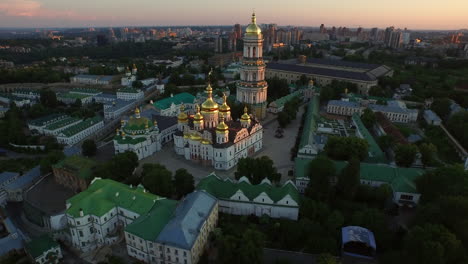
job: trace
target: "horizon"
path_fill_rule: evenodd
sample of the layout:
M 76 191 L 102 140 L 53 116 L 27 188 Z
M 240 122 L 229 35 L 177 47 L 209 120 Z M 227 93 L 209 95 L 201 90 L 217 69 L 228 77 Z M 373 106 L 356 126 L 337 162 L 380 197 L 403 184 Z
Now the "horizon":
M 437 0 L 415 0 L 408 3 L 403 0 L 395 0 L 391 6 L 369 0 L 355 0 L 342 3 L 338 0 L 331 0 L 326 3 L 314 3 L 304 0 L 292 0 L 286 5 L 278 0 L 270 0 L 267 6 L 261 7 L 260 1 L 252 1 L 240 0 L 236 2 L 223 3 L 222 8 L 218 8 L 219 1 L 209 0 L 201 0 L 195 4 L 191 2 L 181 1 L 164 4 L 164 8 L 155 1 L 147 0 L 136 0 L 132 2 L 104 0 L 97 2 L 89 0 L 84 0 L 77 2 L 53 0 L 3 0 L 0 4 L 0 22 L 1 28 L 27 29 L 50 28 L 75 28 L 142 27 L 228 26 L 238 23 L 245 26 L 249 23 L 252 10 L 256 10 L 258 24 L 276 24 L 280 26 L 317 27 L 323 23 L 327 28 L 345 26 L 349 28 L 385 28 L 391 26 L 402 29 L 419 30 L 447 31 L 464 29 L 468 28 L 468 22 L 462 10 L 468 10 L 468 2 L 461 0 L 449 0 L 450 6 Z

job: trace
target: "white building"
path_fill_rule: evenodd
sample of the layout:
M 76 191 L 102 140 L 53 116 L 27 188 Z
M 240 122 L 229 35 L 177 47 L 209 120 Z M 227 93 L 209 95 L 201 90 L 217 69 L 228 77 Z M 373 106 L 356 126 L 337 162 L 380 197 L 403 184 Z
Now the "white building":
M 38 134 L 44 134 L 44 129 L 48 126 L 66 119 L 70 117 L 69 116 L 65 114 L 52 114 L 47 116 L 46 116 L 32 120 L 28 123 L 28 127 L 30 131 L 36 130 Z
M 40 264 L 56 264 L 60 263 L 60 262 L 63 257 L 61 249 L 59 244 L 47 235 L 43 235 L 39 237 L 34 239 L 26 244 L 26 250 L 28 254 L 35 263 Z
M 71 236 L 71 242 L 73 246 L 83 252 L 88 252 L 105 245 L 109 245 L 118 241 L 120 228 L 124 229 L 128 255 L 148 263 L 196 264 L 203 251 L 210 233 L 216 225 L 218 217 L 218 204 L 215 198 L 204 192 L 195 192 L 187 195 L 185 199 L 179 202 L 154 195 L 146 191 L 141 185 L 137 187 L 128 186 L 108 179 L 95 178 L 88 189 L 67 200 L 66 216 Z
M 62 131 L 57 137 L 58 143 L 68 145 L 72 145 L 76 144 L 90 136 L 94 134 L 102 128 L 104 127 L 104 123 L 102 118 L 98 116 L 86 119 L 75 125 L 69 127 Z
M 374 112 L 381 112 L 392 122 L 406 123 L 413 122 L 417 121 L 418 113 L 419 113 L 417 109 L 408 109 L 404 103 L 400 101 L 387 101 L 386 105 L 365 103 L 365 101 L 358 102 L 350 101 L 346 100 L 330 100 L 327 105 L 327 113 L 332 114 L 348 116 L 351 116 L 355 113 L 362 114 L 366 108 L 370 109 Z
M 20 98 L 25 98 L 36 101 L 40 99 L 40 92 L 35 90 L 27 89 L 17 89 L 12 92 L 12 95 L 16 96 Z
M 442 121 L 438 115 L 431 110 L 425 110 L 423 115 L 426 122 L 430 125 L 440 126 L 440 125 Z
M 133 257 L 146 263 L 155 263 L 193 264 L 197 263 L 205 248 L 210 234 L 216 226 L 218 219 L 218 203 L 216 198 L 205 192 L 201 191 L 197 191 L 187 195 L 175 208 L 174 201 L 168 200 L 162 201 L 147 215 L 143 216 L 136 222 L 127 226 L 125 230 L 125 236 L 128 254 Z M 163 211 L 174 212 L 171 216 Z M 160 223 L 163 225 L 155 225 L 155 223 Z
M 134 107 L 136 102 L 134 101 L 129 101 L 120 99 L 116 99 L 112 101 L 111 102 L 111 103 L 107 102 L 103 104 L 104 112 L 104 118 L 107 120 L 113 119 L 121 116 L 121 115 Z
M 89 84 L 92 85 L 108 85 L 113 81 L 114 77 L 115 76 L 111 76 L 91 75 L 77 75 L 75 76 L 70 78 L 71 83 Z
M 174 145 L 176 153 L 185 157 L 185 159 L 200 163 L 206 166 L 212 166 L 216 169 L 221 170 L 227 170 L 235 166 L 240 158 L 244 158 L 257 152 L 262 148 L 263 136 L 263 128 L 257 120 L 251 118 L 246 107 L 240 121 L 235 121 L 231 119 L 230 107 L 226 103 L 227 98 L 224 95 L 224 103 L 220 106 L 212 99 L 212 89 L 210 84 L 207 88 L 208 99 L 201 106 L 201 110 L 197 104 L 197 113 L 189 117 L 184 111 L 183 106 L 178 117 L 178 130 L 174 136 Z
M 140 89 L 136 89 L 129 87 L 125 87 L 127 88 L 122 88 L 117 91 L 117 97 L 118 99 L 127 100 L 139 100 L 144 98 L 144 92 Z
M 196 97 L 189 93 L 184 92 L 174 95 L 171 94 L 171 96 L 157 101 L 153 103 L 153 105 L 160 115 L 165 116 L 176 116 L 180 114 L 180 109 L 183 104 L 186 112 L 187 110 L 189 114 L 194 114 L 195 107 L 196 103 Z
M 255 215 L 259 217 L 265 214 L 273 218 L 284 218 L 294 220 L 298 220 L 300 198 L 298 190 L 293 182 L 288 181 L 279 187 L 274 186 L 268 179 L 264 179 L 259 185 L 252 185 L 246 177 L 242 177 L 237 182 L 228 178 L 224 180 L 212 173 L 200 181 L 196 188 L 198 190 L 202 190 L 207 192 L 219 199 L 219 208 L 220 212 L 237 215 Z
M 116 154 L 125 152 L 126 151 L 131 151 L 137 154 L 139 160 L 140 160 L 152 155 L 161 150 L 162 145 L 172 140 L 173 136 L 177 129 L 177 119 L 174 117 L 168 117 L 157 115 L 153 108 L 140 113 L 140 108 L 136 108 L 135 115 L 127 119 L 122 119 L 121 128 L 117 130 L 117 134 L 113 140 L 115 152 Z
M 131 72 L 128 67 L 127 67 L 125 76 L 121 78 L 121 85 L 124 86 L 132 86 L 133 82 L 135 82 L 137 79 L 137 75 L 136 77 L 137 72 L 137 68 L 135 64 L 134 64 Z
M 58 136 L 60 133 L 62 131 L 81 122 L 82 120 L 78 118 L 70 117 L 68 117 L 53 123 L 43 128 L 43 134 L 47 135 Z

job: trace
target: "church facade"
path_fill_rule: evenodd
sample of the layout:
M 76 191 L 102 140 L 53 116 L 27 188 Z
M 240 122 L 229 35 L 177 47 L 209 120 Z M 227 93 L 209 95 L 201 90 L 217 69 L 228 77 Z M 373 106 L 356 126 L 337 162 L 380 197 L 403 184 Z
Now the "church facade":
M 174 145 L 176 153 L 185 157 L 185 159 L 200 163 L 206 166 L 211 166 L 218 170 L 227 170 L 235 166 L 240 158 L 244 158 L 258 152 L 262 147 L 263 133 L 263 129 L 257 119 L 248 114 L 248 108 L 244 107 L 244 113 L 240 119 L 236 121 L 231 118 L 231 110 L 226 101 L 226 95 L 223 103 L 220 107 L 212 98 L 212 88 L 209 83 L 206 89 L 208 97 L 201 107 L 197 105 L 195 115 L 187 115 L 182 107 L 181 112 L 178 117 L 178 129 L 174 136 Z
M 263 36 L 260 28 L 256 23 L 256 18 L 255 13 L 252 16 L 251 24 L 249 24 L 244 35 L 243 62 L 240 71 L 240 80 L 237 84 L 237 101 L 242 103 L 248 105 L 251 110 L 253 115 L 259 119 L 264 119 L 266 115 L 267 103 L 267 93 L 268 85 L 265 78 L 266 65 L 263 60 Z

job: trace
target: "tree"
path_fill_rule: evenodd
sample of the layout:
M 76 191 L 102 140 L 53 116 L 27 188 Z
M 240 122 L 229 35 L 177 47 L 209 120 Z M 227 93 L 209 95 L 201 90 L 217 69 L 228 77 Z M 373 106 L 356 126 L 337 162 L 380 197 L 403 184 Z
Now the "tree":
M 454 114 L 449 120 L 447 124 L 447 128 L 460 143 L 464 148 L 468 149 L 468 132 L 467 134 L 468 128 L 468 111 L 461 111 L 461 112 Z
M 97 151 L 97 149 L 95 141 L 92 139 L 88 139 L 84 141 L 82 145 L 82 152 L 84 156 L 90 157 L 95 155 Z
M 277 172 L 277 170 L 274 166 L 273 162 L 270 158 L 266 156 L 262 156 L 262 157 L 254 159 L 250 157 L 244 158 L 239 159 L 239 160 L 235 174 L 236 179 L 239 179 L 244 176 L 247 177 L 252 184 L 259 184 L 263 179 L 267 178 L 273 182 L 278 182 L 281 178 L 281 174 Z
M 284 128 L 291 122 L 286 112 L 282 111 L 280 112 L 279 112 L 277 117 L 278 123 L 281 128 Z
M 313 160 L 309 163 L 308 176 L 310 180 L 308 186 L 306 190 L 306 196 L 322 201 L 328 200 L 331 190 L 331 178 L 336 175 L 336 171 L 335 166 L 332 160 L 325 156 L 319 156 Z
M 348 160 L 353 157 L 357 157 L 361 161 L 367 158 L 368 154 L 368 144 L 366 140 L 360 138 L 354 137 L 342 137 L 330 136 L 324 148 L 325 151 L 330 158 L 340 160 Z
M 404 248 L 407 253 L 406 256 L 408 263 L 421 264 L 433 264 L 456 263 L 463 263 L 466 259 L 466 255 L 460 241 L 457 237 L 446 228 L 440 225 L 425 224 L 422 226 L 414 226 L 409 232 L 404 241 Z
M 40 93 L 40 103 L 46 107 L 54 109 L 58 104 L 56 94 L 54 91 L 47 89 L 42 89 Z
M 165 197 L 171 197 L 173 192 L 172 173 L 164 166 L 160 164 L 144 164 L 142 174 L 142 182 L 143 186 L 151 192 L 158 195 Z
M 177 197 L 179 198 L 191 192 L 193 192 L 194 188 L 194 179 L 193 175 L 189 173 L 186 169 L 181 168 L 181 169 L 176 170 L 174 183 L 176 191 Z
M 132 87 L 138 89 L 144 88 L 143 87 L 143 83 L 140 81 L 135 81 L 132 83 Z
M 384 150 L 389 148 L 393 146 L 395 142 L 394 138 L 392 136 L 388 135 L 383 135 L 379 137 L 378 136 L 377 141 L 378 145 Z
M 443 98 L 441 99 L 437 99 L 432 103 L 431 108 L 433 111 L 443 119 L 446 120 L 448 117 L 451 111 L 450 107 L 451 105 L 451 101 L 447 98 Z
M 415 145 L 411 144 L 398 144 L 395 150 L 395 161 L 398 166 L 409 167 L 413 164 L 416 158 L 416 154 L 418 153 L 418 149 Z
M 44 174 L 48 173 L 52 171 L 52 165 L 56 164 L 56 163 L 65 158 L 65 156 L 63 152 L 61 151 L 53 151 L 49 153 L 48 153 L 46 157 L 42 158 L 40 162 L 40 166 L 41 174 Z
M 376 118 L 375 114 L 371 109 L 367 108 L 366 108 L 363 113 L 361 117 L 361 119 L 366 128 L 371 129 L 374 125 L 376 122 Z
M 419 151 L 421 154 L 421 160 L 423 164 L 425 167 L 432 164 L 434 161 L 434 160 L 437 150 L 436 146 L 431 143 L 422 143 L 419 147 Z
M 320 254 L 317 258 L 317 264 L 338 264 L 338 262 L 337 258 L 328 253 L 322 253 L 324 254 Z
M 138 165 L 138 157 L 135 153 L 130 151 L 125 151 L 127 152 L 117 154 L 117 155 L 113 156 L 111 160 L 98 166 L 94 172 L 95 177 L 105 178 L 109 178 L 116 181 L 121 182 L 125 182 L 132 176 L 134 171 Z
M 416 179 L 416 185 L 418 190 L 421 194 L 421 202 L 426 203 L 438 201 L 444 196 L 468 196 L 468 172 L 464 170 L 463 166 L 459 165 L 453 165 L 449 166 L 441 167 L 434 170 L 428 171 L 422 176 Z
M 355 195 L 360 184 L 360 161 L 355 156 L 349 160 L 348 164 L 341 172 L 338 178 L 337 188 L 340 190 L 342 195 L 349 199 L 353 199 Z

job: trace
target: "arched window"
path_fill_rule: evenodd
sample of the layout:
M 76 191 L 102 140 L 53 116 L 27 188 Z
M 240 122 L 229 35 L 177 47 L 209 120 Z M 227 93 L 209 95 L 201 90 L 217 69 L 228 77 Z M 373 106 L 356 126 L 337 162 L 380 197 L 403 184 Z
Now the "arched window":
M 253 56 L 251 56 L 255 58 L 256 56 L 256 47 L 253 47 Z
M 257 74 L 255 73 L 253 73 L 253 80 L 251 81 L 256 81 L 257 79 Z
M 247 57 L 251 56 L 250 55 L 250 47 L 248 47 L 247 50 L 248 50 Z

